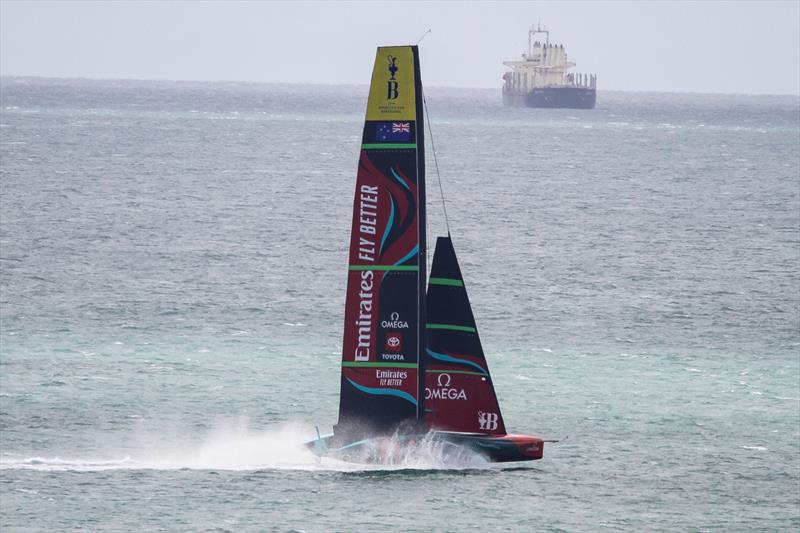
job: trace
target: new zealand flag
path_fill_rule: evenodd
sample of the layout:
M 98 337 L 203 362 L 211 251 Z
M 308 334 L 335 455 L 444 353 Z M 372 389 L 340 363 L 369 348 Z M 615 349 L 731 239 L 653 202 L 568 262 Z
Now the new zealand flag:
M 381 122 L 376 125 L 376 140 L 379 142 L 407 142 L 410 140 L 411 130 L 411 126 L 410 122 Z

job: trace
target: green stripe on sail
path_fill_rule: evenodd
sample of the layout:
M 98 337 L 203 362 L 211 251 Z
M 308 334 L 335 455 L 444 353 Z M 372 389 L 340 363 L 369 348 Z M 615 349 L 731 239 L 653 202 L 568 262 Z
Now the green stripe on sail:
M 386 271 L 418 271 L 418 266 L 414 265 L 349 265 L 349 270 L 361 271 L 365 270 Z
M 398 368 L 417 368 L 419 364 L 415 363 L 405 363 L 383 362 L 360 362 L 342 361 L 342 367 L 365 368 L 397 367 Z
M 463 287 L 463 281 L 458 279 L 447 278 L 431 277 L 429 280 L 429 284 L 434 285 L 439 285 L 459 287 Z
M 473 333 L 476 333 L 476 329 L 471 327 L 465 326 L 446 324 L 437 324 L 427 323 L 427 329 L 437 329 L 457 331 Z
M 459 374 L 474 375 L 478 376 L 485 377 L 488 375 L 487 374 L 480 372 L 467 371 L 457 370 L 439 370 L 425 369 L 426 373 L 436 373 Z
M 368 150 L 373 149 L 416 149 L 416 143 L 368 143 L 366 144 L 362 144 L 362 149 Z

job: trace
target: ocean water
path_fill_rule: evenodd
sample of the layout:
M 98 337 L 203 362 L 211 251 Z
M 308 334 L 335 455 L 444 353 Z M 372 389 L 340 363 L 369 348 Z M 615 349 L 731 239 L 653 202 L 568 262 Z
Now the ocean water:
M 490 466 L 474 458 L 446 464 L 434 449 L 423 449 L 396 465 L 360 466 L 313 458 L 301 444 L 336 422 L 349 219 L 367 88 L 363 86 L 307 86 L 2 78 L 0 85 L 0 529 L 4 531 L 797 531 L 800 527 L 800 102 L 798 98 L 601 92 L 594 111 L 504 109 L 498 91 L 429 88 L 427 100 L 451 229 L 508 430 L 561 440 L 546 445 L 543 461 Z M 428 136 L 429 240 L 446 230 Z

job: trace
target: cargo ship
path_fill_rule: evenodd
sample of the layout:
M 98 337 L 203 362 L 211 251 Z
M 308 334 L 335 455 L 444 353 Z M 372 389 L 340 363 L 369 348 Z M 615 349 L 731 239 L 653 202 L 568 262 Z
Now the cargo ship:
M 597 78 L 595 74 L 571 73 L 567 71 L 575 66 L 575 62 L 568 60 L 563 44 L 551 44 L 547 28 L 537 24 L 529 29 L 527 53 L 522 53 L 522 61 L 504 61 L 504 65 L 513 70 L 504 74 L 503 101 L 506 106 L 541 108 L 594 109 L 596 102 L 596 86 Z M 543 36 L 543 41 L 538 40 Z

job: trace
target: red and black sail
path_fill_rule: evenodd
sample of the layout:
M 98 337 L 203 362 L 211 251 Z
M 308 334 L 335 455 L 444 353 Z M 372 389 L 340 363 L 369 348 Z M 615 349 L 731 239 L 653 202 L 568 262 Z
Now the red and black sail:
M 427 347 L 423 362 L 425 369 L 425 429 L 448 431 L 502 435 L 506 433 L 503 420 L 479 337 L 462 276 L 450 236 L 438 238 L 432 263 L 427 295 Z
M 350 246 L 343 344 L 339 421 L 334 430 L 335 435 L 348 439 L 391 433 L 406 426 L 416 429 L 418 420 L 422 417 L 420 351 L 425 345 L 425 294 L 426 264 L 424 170 L 424 145 L 422 119 L 422 99 L 417 46 L 378 47 L 372 78 L 358 166 Z

